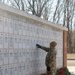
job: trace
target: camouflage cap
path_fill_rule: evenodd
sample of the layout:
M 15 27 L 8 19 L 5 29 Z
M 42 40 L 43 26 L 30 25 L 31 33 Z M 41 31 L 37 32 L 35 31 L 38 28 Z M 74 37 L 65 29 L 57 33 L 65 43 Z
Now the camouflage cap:
M 50 44 L 51 47 L 54 47 L 58 44 L 54 41 L 52 41 Z

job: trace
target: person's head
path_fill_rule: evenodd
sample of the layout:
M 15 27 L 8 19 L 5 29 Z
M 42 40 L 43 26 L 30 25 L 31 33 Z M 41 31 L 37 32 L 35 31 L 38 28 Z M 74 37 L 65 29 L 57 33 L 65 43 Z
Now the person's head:
M 50 44 L 50 48 L 55 48 L 57 44 L 55 41 L 52 41 Z

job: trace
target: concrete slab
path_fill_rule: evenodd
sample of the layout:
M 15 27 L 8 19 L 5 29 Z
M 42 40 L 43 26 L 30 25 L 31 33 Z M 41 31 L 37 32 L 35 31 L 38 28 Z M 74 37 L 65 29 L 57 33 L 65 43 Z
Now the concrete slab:
M 71 73 L 71 75 L 75 75 L 75 66 L 67 66 L 69 70 Z

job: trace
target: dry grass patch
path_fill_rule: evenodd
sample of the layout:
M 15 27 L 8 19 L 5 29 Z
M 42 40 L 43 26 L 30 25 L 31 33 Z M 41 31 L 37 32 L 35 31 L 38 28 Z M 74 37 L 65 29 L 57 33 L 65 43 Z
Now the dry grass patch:
M 75 54 L 67 54 L 67 59 L 75 59 Z

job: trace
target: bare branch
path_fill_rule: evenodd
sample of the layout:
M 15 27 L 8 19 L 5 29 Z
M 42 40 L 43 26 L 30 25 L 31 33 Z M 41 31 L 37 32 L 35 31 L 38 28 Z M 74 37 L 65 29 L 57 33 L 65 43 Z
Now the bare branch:
M 45 0 L 45 1 L 42 6 L 41 8 L 41 12 L 45 6 L 49 1 L 50 0 Z
M 22 9 L 24 12 L 24 5 L 23 0 L 21 0 Z

